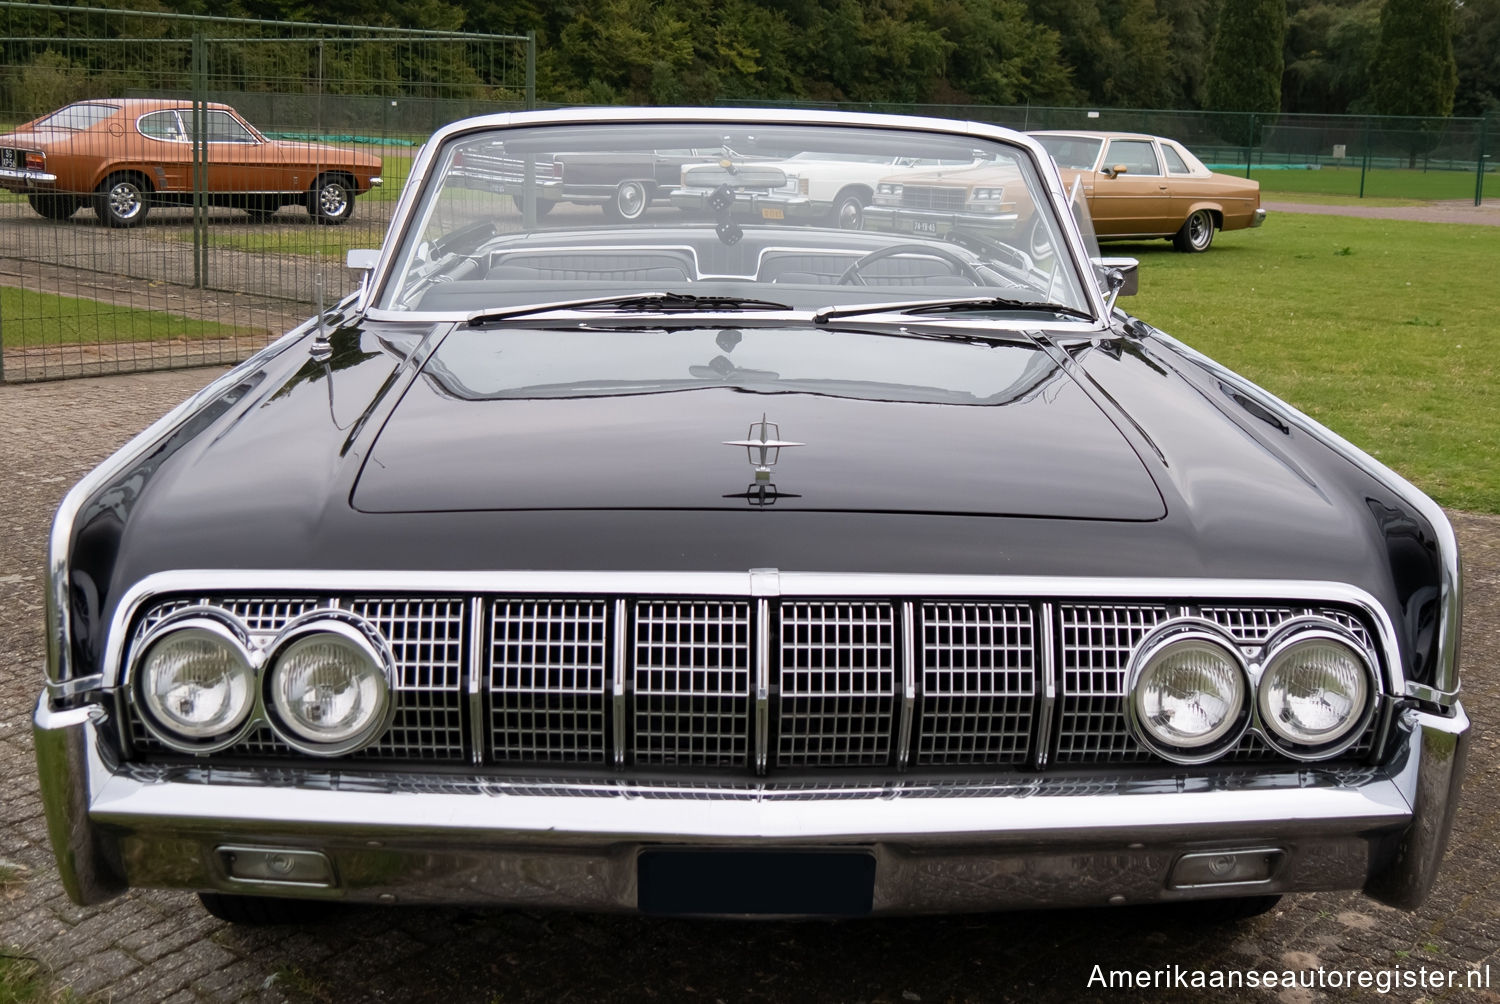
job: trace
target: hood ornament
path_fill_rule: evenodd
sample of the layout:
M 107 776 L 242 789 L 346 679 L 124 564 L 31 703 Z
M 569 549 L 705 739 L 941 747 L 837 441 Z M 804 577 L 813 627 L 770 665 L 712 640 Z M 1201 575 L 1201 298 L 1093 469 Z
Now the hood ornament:
M 747 460 L 755 470 L 755 481 L 760 482 L 769 482 L 772 468 L 778 462 L 780 449 L 807 445 L 800 442 L 780 440 L 779 425 L 769 422 L 763 412 L 762 420 L 750 425 L 745 439 L 736 441 L 724 441 L 723 445 L 745 447 L 747 454 Z

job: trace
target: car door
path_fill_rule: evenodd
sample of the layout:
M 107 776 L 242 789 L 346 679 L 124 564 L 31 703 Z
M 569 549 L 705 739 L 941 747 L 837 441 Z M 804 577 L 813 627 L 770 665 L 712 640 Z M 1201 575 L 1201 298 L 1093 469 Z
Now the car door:
M 278 192 L 287 190 L 282 177 L 283 169 L 270 154 L 270 144 L 264 142 L 242 122 L 226 109 L 205 109 L 208 173 L 208 191 L 218 193 Z M 191 114 L 184 111 L 183 118 L 191 129 Z
M 1148 138 L 1112 138 L 1094 177 L 1094 189 L 1090 201 L 1092 217 L 1099 236 L 1159 235 L 1175 231 L 1169 184 L 1153 141 Z M 1107 173 L 1117 166 L 1126 170 L 1112 177 Z
M 185 116 L 180 116 L 178 109 L 162 109 L 144 114 L 136 120 L 136 128 L 141 137 L 132 141 L 140 147 L 127 155 L 133 160 L 137 158 L 150 170 L 154 187 L 160 192 L 188 192 L 192 186 L 192 146 L 185 127 Z

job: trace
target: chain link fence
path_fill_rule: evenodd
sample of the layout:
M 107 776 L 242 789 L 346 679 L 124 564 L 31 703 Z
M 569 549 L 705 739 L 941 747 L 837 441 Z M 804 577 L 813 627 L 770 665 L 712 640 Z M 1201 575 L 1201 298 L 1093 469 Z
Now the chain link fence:
M 1500 118 L 1434 118 L 1070 108 L 1066 107 L 780 102 L 783 107 L 818 107 L 970 119 L 1021 130 L 1076 129 L 1127 131 L 1167 136 L 1184 144 L 1213 169 L 1259 179 L 1264 192 L 1415 199 L 1470 199 L 1479 206 L 1487 183 L 1496 184 L 1493 147 L 1500 145 Z M 729 101 L 725 104 L 757 104 L 765 102 Z
M 347 249 L 379 247 L 417 146 L 439 125 L 467 115 L 535 105 L 535 44 L 526 37 L 220 18 L 0 2 L 0 335 L 4 381 L 23 381 L 239 360 L 353 287 L 343 261 Z

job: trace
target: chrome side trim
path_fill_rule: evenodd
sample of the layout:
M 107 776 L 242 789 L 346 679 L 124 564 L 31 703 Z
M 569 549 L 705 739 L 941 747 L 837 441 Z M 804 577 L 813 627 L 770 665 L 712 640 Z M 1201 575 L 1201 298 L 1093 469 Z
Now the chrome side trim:
M 43 694 L 33 716 L 33 740 L 39 771 L 39 790 L 45 813 L 48 833 L 64 889 L 74 902 L 85 905 L 100 903 L 125 891 L 127 883 L 118 863 L 107 854 L 90 815 L 94 794 L 91 781 L 106 770 L 98 760 L 97 728 L 107 712 L 96 706 L 54 712 L 49 709 L 47 697 Z
M 1456 534 L 1441 507 L 1403 476 L 1312 418 L 1300 412 L 1270 392 L 1216 362 L 1168 334 L 1153 328 L 1151 336 L 1163 342 L 1282 420 L 1346 459 L 1416 509 L 1430 524 L 1438 539 L 1441 568 L 1438 662 L 1432 686 L 1404 680 L 1404 666 L 1391 667 L 1401 683 L 1395 692 L 1445 707 L 1456 705 L 1461 688 L 1459 665 L 1460 630 L 1462 611 L 1462 569 Z
M 72 632 L 64 612 L 68 610 L 69 596 L 67 569 L 75 523 L 84 503 L 109 480 L 145 456 L 190 415 L 297 342 L 317 326 L 317 318 L 311 318 L 210 383 L 143 431 L 76 483 L 63 498 L 54 517 L 48 541 L 47 574 L 48 585 L 45 606 L 47 679 L 54 684 L 64 684 L 72 678 L 71 654 Z M 336 309 L 342 309 L 354 301 L 352 294 L 340 301 Z
M 103 666 L 103 683 L 107 688 L 118 684 L 127 628 L 143 604 L 164 593 L 190 592 L 196 595 L 240 591 L 398 592 L 455 594 L 697 596 L 744 597 L 768 579 L 740 572 L 620 572 L 266 570 L 177 570 L 152 574 L 129 588 L 115 609 Z M 780 571 L 775 577 L 776 595 L 787 597 L 883 597 L 928 596 L 970 597 L 1160 599 L 1179 597 L 1344 605 L 1359 608 L 1370 620 L 1391 675 L 1391 693 L 1406 691 L 1393 624 L 1383 607 L 1366 591 L 1344 583 L 1318 581 L 1163 578 L 1115 578 L 796 572 Z M 769 603 L 757 602 L 757 701 L 769 684 Z

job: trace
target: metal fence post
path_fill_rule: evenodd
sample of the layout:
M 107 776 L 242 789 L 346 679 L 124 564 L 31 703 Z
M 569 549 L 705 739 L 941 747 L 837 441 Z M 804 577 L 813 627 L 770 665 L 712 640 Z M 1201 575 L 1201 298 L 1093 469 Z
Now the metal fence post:
M 1362 146 L 1361 169 L 1359 192 L 1359 198 L 1363 199 L 1365 192 L 1366 175 L 1369 167 L 1370 153 L 1369 147 L 1370 141 L 1370 124 L 1368 118 L 1364 122 L 1361 142 Z
M 1249 126 L 1247 134 L 1245 178 L 1251 178 L 1251 165 L 1253 161 L 1253 148 L 1255 144 L 1257 117 L 1256 113 L 1252 112 L 1249 115 Z
M 1476 185 L 1475 189 L 1474 204 L 1477 208 L 1482 205 L 1485 165 L 1488 112 L 1480 118 L 1477 148 Z
M 526 35 L 525 101 L 525 107 L 528 111 L 536 108 L 536 35 L 534 31 L 529 31 Z
M 208 284 L 207 265 L 207 121 L 206 108 L 207 94 L 205 40 L 203 33 L 194 31 L 191 38 L 190 75 L 193 189 L 192 205 L 193 265 L 193 288 L 204 289 Z

